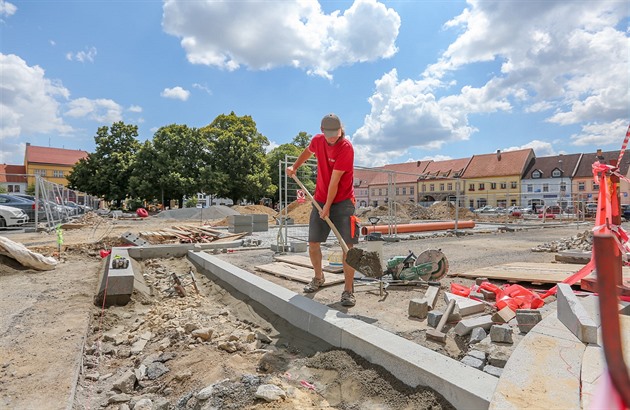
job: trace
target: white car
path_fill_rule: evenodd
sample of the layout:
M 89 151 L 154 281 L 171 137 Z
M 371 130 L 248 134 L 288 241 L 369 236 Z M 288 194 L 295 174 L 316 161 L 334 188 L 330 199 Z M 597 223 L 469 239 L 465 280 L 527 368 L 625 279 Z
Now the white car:
M 28 222 L 29 218 L 27 214 L 22 210 L 17 208 L 8 206 L 0 205 L 0 227 L 11 227 L 20 226 Z

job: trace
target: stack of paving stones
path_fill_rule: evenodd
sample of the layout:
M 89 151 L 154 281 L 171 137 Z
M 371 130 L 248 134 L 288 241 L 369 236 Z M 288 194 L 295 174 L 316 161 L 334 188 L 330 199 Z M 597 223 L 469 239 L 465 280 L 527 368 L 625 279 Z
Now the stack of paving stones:
M 269 219 L 268 215 L 264 214 L 253 214 L 251 215 L 252 219 L 252 228 L 253 232 L 261 232 L 268 231 L 269 227 Z
M 447 323 L 451 325 L 452 331 L 446 326 L 442 331 L 448 331 L 460 340 L 466 337 L 470 349 L 460 361 L 465 364 L 500 378 L 503 368 L 516 344 L 525 335 L 542 319 L 541 311 L 537 309 L 520 309 L 515 312 L 507 306 L 491 314 L 486 313 L 487 309 L 487 302 L 493 303 L 496 295 L 479 287 L 483 282 L 487 282 L 488 278 L 476 278 L 476 286 L 468 298 L 443 291 L 443 297 L 446 304 L 452 299 L 456 300 L 455 308 L 449 317 Z M 429 287 L 423 298 L 411 299 L 409 306 L 409 316 L 427 320 L 427 325 L 436 328 L 445 313 L 435 309 L 439 288 L 435 287 Z
M 251 214 L 249 215 L 228 215 L 228 231 L 231 233 L 241 233 L 245 232 L 252 233 L 253 231 L 253 218 Z

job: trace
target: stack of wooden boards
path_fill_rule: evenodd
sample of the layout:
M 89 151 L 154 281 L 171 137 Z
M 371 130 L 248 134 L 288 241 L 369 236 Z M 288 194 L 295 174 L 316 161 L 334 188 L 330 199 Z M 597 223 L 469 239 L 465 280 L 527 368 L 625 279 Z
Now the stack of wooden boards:
M 312 265 L 309 257 L 302 255 L 275 255 L 274 262 L 256 267 L 257 270 L 280 277 L 305 283 L 309 283 L 313 277 L 314 273 Z M 344 282 L 343 269 L 341 266 L 337 266 L 327 265 L 325 261 L 323 269 L 325 273 L 333 273 L 325 275 L 326 281 L 323 286 L 328 286 Z
M 239 239 L 248 234 L 247 232 L 237 233 L 229 233 L 225 231 L 217 230 L 207 226 L 178 225 L 167 228 L 163 228 L 159 231 L 145 232 L 140 232 L 139 236 L 152 244 L 169 243 L 208 243 L 227 242 Z

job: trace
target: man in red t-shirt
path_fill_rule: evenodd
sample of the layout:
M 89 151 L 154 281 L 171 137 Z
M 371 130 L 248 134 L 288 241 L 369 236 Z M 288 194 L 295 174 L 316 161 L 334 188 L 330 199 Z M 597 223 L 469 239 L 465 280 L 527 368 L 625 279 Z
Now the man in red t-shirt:
M 292 166 L 287 167 L 287 176 L 292 177 L 300 166 L 314 154 L 317 160 L 317 178 L 314 198 L 320 205 L 323 211 L 319 212 L 313 205 L 309 223 L 309 254 L 315 273 L 314 279 L 304 288 L 304 292 L 315 292 L 325 281 L 322 268 L 322 255 L 320 243 L 326 241 L 331 229 L 325 221 L 328 216 L 350 249 L 358 242 L 358 230 L 353 227 L 355 221 L 354 214 L 355 208 L 354 203 L 353 174 L 354 151 L 351 142 L 346 138 L 340 119 L 334 114 L 328 114 L 321 120 L 321 128 L 322 134 L 318 134 L 313 137 L 308 147 L 300 155 Z M 343 257 L 343 265 L 345 284 L 341 299 L 341 305 L 351 307 L 356 303 L 353 291 L 354 269 L 345 263 L 346 253 Z

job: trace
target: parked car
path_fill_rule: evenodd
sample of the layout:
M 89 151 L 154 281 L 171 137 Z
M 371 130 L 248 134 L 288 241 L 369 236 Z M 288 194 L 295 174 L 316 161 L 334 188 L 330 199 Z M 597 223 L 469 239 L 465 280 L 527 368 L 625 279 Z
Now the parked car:
M 492 213 L 496 212 L 494 207 L 487 205 L 480 208 L 474 210 L 473 212 L 478 213 Z
M 621 210 L 620 211 L 621 215 L 625 220 L 630 221 L 630 205 L 626 204 L 622 204 L 621 206 Z
M 585 215 L 588 216 L 595 216 L 597 212 L 597 203 L 587 203 L 585 206 Z
M 34 221 L 35 217 L 35 201 L 25 198 L 8 194 L 0 194 L 0 205 L 8 206 L 20 209 L 24 211 L 28 216 L 30 221 Z M 38 218 L 45 218 L 45 213 L 42 208 L 40 208 Z
M 54 219 L 58 219 L 64 216 L 63 208 L 59 205 L 52 201 L 46 201 L 40 198 L 38 201 L 39 203 L 38 210 L 39 208 L 39 215 L 38 217 L 41 222 L 46 217 L 46 213 L 45 206 L 49 208 L 51 215 Z M 26 199 L 35 202 L 36 197 L 28 194 L 15 193 L 11 195 Z
M 28 215 L 21 209 L 8 206 L 0 205 L 0 227 L 17 227 L 21 226 L 29 221 Z
M 556 205 L 552 206 L 550 206 L 546 208 L 547 215 L 548 214 L 552 214 L 557 215 L 562 213 L 562 211 L 560 207 Z

